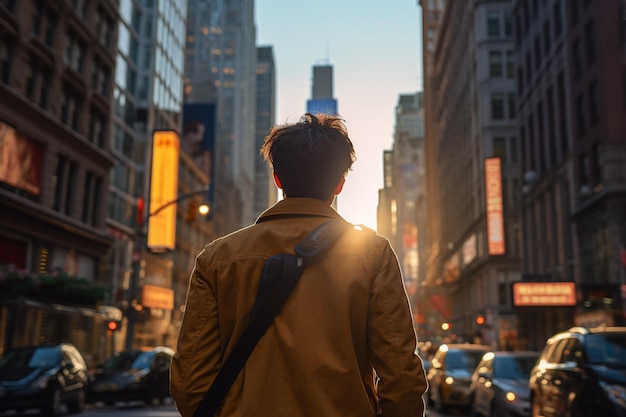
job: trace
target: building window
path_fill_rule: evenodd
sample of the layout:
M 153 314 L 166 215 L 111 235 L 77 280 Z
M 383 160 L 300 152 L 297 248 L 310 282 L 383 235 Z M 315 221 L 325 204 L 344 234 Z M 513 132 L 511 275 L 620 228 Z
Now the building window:
M 530 52 L 527 52 L 526 57 L 526 80 L 527 84 L 531 84 L 532 74 L 532 60 Z
M 508 162 L 508 160 L 506 156 L 506 138 L 504 137 L 494 137 L 493 140 L 493 156 L 501 158 L 502 163 L 504 164 Z
M 590 180 L 589 175 L 589 159 L 587 155 L 586 154 L 582 154 L 579 158 L 579 181 L 581 186 L 584 185 L 588 185 Z
M 515 77 L 515 58 L 514 51 L 510 50 L 506 50 L 506 74 L 507 78 L 512 79 L 516 78 Z
M 491 115 L 493 120 L 503 120 L 505 116 L 505 111 L 504 109 L 505 105 L 504 101 L 505 101 L 503 93 L 491 93 Z
M 596 56 L 595 39 L 595 30 L 593 21 L 591 21 L 586 24 L 585 29 L 586 56 L 588 64 L 592 64 L 595 60 Z
M 38 103 L 41 108 L 47 108 L 48 100 L 48 92 L 50 87 L 51 71 L 41 65 L 41 61 L 34 55 L 29 56 L 29 62 L 25 69 L 26 77 L 26 83 L 25 90 L 26 96 L 34 102 Z
M 534 50 L 535 70 L 538 71 L 539 69 L 542 61 L 541 44 L 540 37 L 541 36 L 537 35 L 534 40 Z
M 100 201 L 100 196 L 102 185 L 102 179 L 89 172 L 86 174 L 85 185 L 85 191 L 83 201 L 82 222 L 95 226 L 97 224 Z
M 513 136 L 509 138 L 510 152 L 510 162 L 513 163 L 517 163 L 519 160 L 519 151 L 518 146 L 519 146 L 518 142 L 517 137 Z
M 559 156 L 557 153 L 557 138 L 555 134 L 555 119 L 554 98 L 553 87 L 548 87 L 546 94 L 547 117 L 548 129 L 548 137 L 550 153 L 550 163 L 553 164 L 558 160 Z
M 562 34 L 562 21 L 561 0 L 556 0 L 556 3 L 554 4 L 553 13 L 554 31 L 554 35 L 555 39 Z
M 507 94 L 507 105 L 509 113 L 509 119 L 515 119 L 517 116 L 517 109 L 516 96 L 514 92 L 511 92 Z
M 502 51 L 489 51 L 489 69 L 490 77 L 498 78 L 503 76 L 502 62 L 503 56 Z
M 47 45 L 54 48 L 54 44 L 55 34 L 57 29 L 58 19 L 58 15 L 53 11 L 48 11 L 47 16 L 46 28 L 44 34 L 44 40 Z
M 83 69 L 83 65 L 84 57 L 86 53 L 86 45 L 84 41 L 78 38 L 77 34 L 71 28 L 67 34 L 65 51 L 64 56 L 64 63 L 75 71 L 80 73 Z
M 589 101 L 589 112 L 590 126 L 594 126 L 599 120 L 599 116 L 600 112 L 599 112 L 598 89 L 598 82 L 594 80 L 590 84 L 588 89 Z
M 512 37 L 513 33 L 512 26 L 512 18 L 510 14 L 506 13 L 504 16 L 504 35 L 509 38 Z
M 497 37 L 501 36 L 501 30 L 500 25 L 501 15 L 499 11 L 490 10 L 492 11 L 487 11 L 487 37 Z
M 579 78 L 582 73 L 582 57 L 581 44 L 580 39 L 575 39 L 572 46 L 573 52 L 573 66 L 574 74 L 575 78 Z
M 93 62 L 92 83 L 92 88 L 104 96 L 108 95 L 109 82 L 111 70 L 110 71 L 109 67 L 103 64 L 99 57 L 95 57 Z
M 98 11 L 96 31 L 98 39 L 102 44 L 108 47 L 111 43 L 113 29 L 114 25 L 113 21 L 107 13 L 102 9 L 98 7 Z
M 61 108 L 60 117 L 61 121 L 76 130 L 78 130 L 80 119 L 81 103 L 82 105 L 83 100 L 82 96 L 75 91 L 72 87 L 66 84 L 63 88 L 61 96 Z
M 551 39 L 550 26 L 550 22 L 547 18 L 543 25 L 543 32 L 544 50 L 544 54 L 548 54 L 551 47 Z
M 8 38 L 0 38 L 0 82 L 8 84 L 10 80 L 12 58 L 13 52 L 13 45 Z
M 582 137 L 586 133 L 585 106 L 584 97 L 581 93 L 576 99 L 576 103 L 577 123 L 579 137 Z
M 557 77 L 557 107 L 559 110 L 559 125 L 561 144 L 561 151 L 564 156 L 569 150 L 569 140 L 567 130 L 566 102 L 565 95 L 565 83 L 564 74 L 562 70 Z
M 89 131 L 88 140 L 96 145 L 96 146 L 101 147 L 103 146 L 105 133 L 106 117 L 98 111 L 94 109 L 91 110 L 90 116 Z
M 68 215 L 72 215 L 72 202 L 74 186 L 73 182 L 77 169 L 77 164 L 70 162 L 63 156 L 58 156 L 56 169 L 52 179 L 52 185 L 55 191 L 54 198 L 53 209 Z

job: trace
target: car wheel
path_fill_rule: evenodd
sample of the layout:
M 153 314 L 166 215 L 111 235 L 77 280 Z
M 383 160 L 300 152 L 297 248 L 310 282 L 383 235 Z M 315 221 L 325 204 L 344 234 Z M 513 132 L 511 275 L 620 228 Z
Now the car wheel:
M 76 395 L 76 399 L 68 405 L 68 411 L 71 413 L 79 413 L 83 411 L 85 407 L 86 399 L 85 391 L 82 387 L 77 393 Z
M 51 388 L 52 392 L 50 398 L 50 403 L 45 406 L 41 409 L 41 414 L 45 416 L 59 416 L 62 412 L 62 400 L 61 395 L 62 395 L 60 387 L 56 385 Z

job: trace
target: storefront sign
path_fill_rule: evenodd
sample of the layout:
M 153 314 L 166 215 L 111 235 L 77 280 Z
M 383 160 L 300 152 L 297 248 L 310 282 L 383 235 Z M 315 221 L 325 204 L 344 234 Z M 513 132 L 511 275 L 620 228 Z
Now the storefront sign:
M 513 285 L 513 302 L 515 307 L 536 307 L 559 306 L 576 306 L 576 287 L 574 282 L 515 282 Z
M 488 255 L 502 255 L 506 254 L 505 241 L 504 210 L 503 203 L 501 164 L 501 158 L 487 158 L 484 163 L 485 171 L 485 187 L 488 251 Z
M 168 288 L 151 285 L 144 285 L 142 295 L 141 303 L 144 307 L 157 308 L 168 310 L 172 310 L 174 306 L 174 292 L 172 289 Z
M 180 140 L 178 134 L 173 131 L 155 131 L 153 135 L 149 213 L 149 221 L 147 245 L 153 251 L 173 250 L 175 246 L 176 218 L 177 205 L 173 204 L 177 198 L 179 153 Z

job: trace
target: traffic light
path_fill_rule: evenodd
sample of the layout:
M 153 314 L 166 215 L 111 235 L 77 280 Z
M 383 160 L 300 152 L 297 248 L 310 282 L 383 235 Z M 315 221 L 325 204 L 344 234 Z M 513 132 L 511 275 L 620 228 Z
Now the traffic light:
M 198 209 L 198 204 L 195 198 L 194 198 L 189 201 L 187 214 L 186 219 L 187 222 L 193 222 L 197 219 Z
M 121 329 L 121 322 L 119 321 L 113 320 L 109 320 L 105 323 L 106 327 L 106 330 L 113 332 Z
M 486 321 L 485 322 L 485 317 L 482 315 L 477 315 L 475 319 L 476 324 L 480 326 L 484 325 Z

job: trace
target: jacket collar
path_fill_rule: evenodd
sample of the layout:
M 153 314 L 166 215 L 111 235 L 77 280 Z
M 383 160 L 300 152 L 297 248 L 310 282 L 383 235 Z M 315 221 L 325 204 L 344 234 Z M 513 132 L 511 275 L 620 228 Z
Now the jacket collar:
M 331 207 L 325 202 L 321 200 L 313 198 L 285 198 L 263 212 L 257 219 L 255 223 L 258 223 L 278 218 L 295 217 L 322 217 L 332 219 L 342 219 L 342 217 Z

